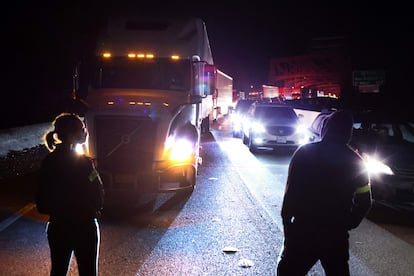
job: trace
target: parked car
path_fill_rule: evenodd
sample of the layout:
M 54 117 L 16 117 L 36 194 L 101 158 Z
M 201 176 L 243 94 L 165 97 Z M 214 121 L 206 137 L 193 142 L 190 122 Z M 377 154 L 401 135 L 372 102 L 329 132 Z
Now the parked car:
M 368 111 L 370 112 L 360 112 L 354 113 L 354 126 L 353 137 L 350 144 L 361 154 L 366 162 L 370 174 L 372 191 L 374 200 L 380 203 L 386 204 L 395 208 L 414 211 L 414 120 L 410 120 L 404 115 L 396 113 L 380 111 L 382 112 Z
M 242 99 L 237 102 L 237 103 L 233 112 L 231 115 L 232 135 L 236 138 L 241 138 L 242 136 L 242 125 L 243 119 L 247 112 L 250 106 L 255 102 L 254 100 L 246 99 Z
M 284 104 L 264 103 L 255 102 L 251 105 L 243 121 L 243 143 L 247 145 L 251 152 L 256 152 L 261 149 L 269 148 L 273 149 L 280 148 L 295 148 L 307 142 L 309 137 L 306 128 L 300 121 L 301 116 L 298 115 L 292 107 Z
M 353 111 L 354 118 L 353 135 L 350 142 L 350 146 L 362 156 L 365 162 L 370 175 L 373 198 L 375 203 L 389 206 L 396 209 L 408 211 L 414 211 L 414 120 L 407 117 L 407 116 L 396 113 L 381 111 Z M 320 113 L 315 119 L 311 127 L 315 131 L 313 141 L 320 141 L 320 132 L 329 113 Z

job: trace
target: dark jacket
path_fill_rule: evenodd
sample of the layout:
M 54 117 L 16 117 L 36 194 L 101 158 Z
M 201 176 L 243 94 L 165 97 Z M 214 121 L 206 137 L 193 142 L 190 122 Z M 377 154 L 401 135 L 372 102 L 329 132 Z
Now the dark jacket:
M 50 215 L 50 221 L 57 221 L 70 223 L 74 223 L 86 221 L 96 218 L 103 207 L 104 193 L 102 182 L 93 164 L 92 160 L 87 157 L 82 155 L 78 155 L 74 152 L 64 148 L 59 146 L 44 159 L 39 172 L 38 187 L 36 195 L 36 201 L 38 212 Z
M 297 149 L 292 158 L 289 168 L 287 183 L 281 212 L 286 236 L 297 233 L 300 235 L 317 233 L 323 236 L 347 235 L 347 231 L 358 226 L 371 207 L 371 193 L 369 183 L 369 176 L 360 156 L 347 145 L 352 135 L 352 116 L 343 110 L 330 116 L 322 132 L 322 138 L 321 142 L 307 144 Z

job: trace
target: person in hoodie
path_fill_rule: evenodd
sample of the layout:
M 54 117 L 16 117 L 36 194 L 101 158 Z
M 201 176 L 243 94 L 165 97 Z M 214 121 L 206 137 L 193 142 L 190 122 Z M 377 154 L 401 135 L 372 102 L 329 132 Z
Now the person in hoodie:
M 322 141 L 303 145 L 294 152 L 290 163 L 281 212 L 284 230 L 284 244 L 278 259 L 277 270 L 277 276 L 290 276 L 305 275 L 315 264 L 319 260 L 326 274 L 335 276 L 350 275 L 349 266 L 349 231 L 357 227 L 371 208 L 372 200 L 369 175 L 366 170 L 362 159 L 348 144 L 352 136 L 353 117 L 351 112 L 346 110 L 338 110 L 329 116 L 322 130 Z
M 44 137 L 45 143 L 50 152 L 43 161 L 39 171 L 38 188 L 36 192 L 36 205 L 39 212 L 50 216 L 46 230 L 50 250 L 51 262 L 51 268 L 50 275 L 67 275 L 73 254 L 75 255 L 77 261 L 79 274 L 87 276 L 98 275 L 98 263 L 100 236 L 98 218 L 103 207 L 104 191 L 100 177 L 91 159 L 84 155 L 77 154 L 75 150 L 76 144 L 84 142 L 87 134 L 84 123 L 78 115 L 69 113 L 63 113 L 56 117 L 53 123 L 54 129 L 47 132 Z

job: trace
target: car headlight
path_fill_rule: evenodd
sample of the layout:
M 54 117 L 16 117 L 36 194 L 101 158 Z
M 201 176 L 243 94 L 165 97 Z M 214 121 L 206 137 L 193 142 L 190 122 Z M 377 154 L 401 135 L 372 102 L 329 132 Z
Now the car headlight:
M 260 123 L 255 122 L 255 123 L 252 124 L 252 128 L 253 132 L 257 133 L 261 133 L 265 132 L 265 127 Z
M 307 129 L 303 124 L 299 124 L 296 128 L 296 132 L 299 133 L 305 133 Z
M 392 175 L 394 174 L 391 168 L 378 159 L 374 157 L 367 154 L 363 154 L 363 158 L 367 169 L 370 174 L 383 174 Z
M 235 114 L 233 118 L 232 117 L 232 122 L 233 130 L 236 131 L 240 131 L 241 129 L 241 125 L 242 121 L 239 115 Z

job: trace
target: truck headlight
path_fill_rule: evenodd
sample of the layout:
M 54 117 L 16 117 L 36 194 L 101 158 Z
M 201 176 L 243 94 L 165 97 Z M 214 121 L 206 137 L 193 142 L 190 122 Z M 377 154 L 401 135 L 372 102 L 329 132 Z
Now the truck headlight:
M 75 145 L 75 152 L 79 155 L 88 155 L 89 153 L 88 146 L 86 142 L 85 143 L 79 144 L 79 143 Z
M 175 143 L 170 143 L 170 147 L 168 148 L 169 154 L 169 160 L 175 162 L 182 162 L 189 161 L 193 158 L 194 154 L 194 152 L 193 143 L 185 139 L 179 139 L 174 142 Z

